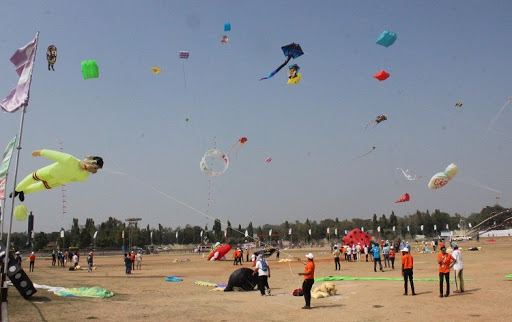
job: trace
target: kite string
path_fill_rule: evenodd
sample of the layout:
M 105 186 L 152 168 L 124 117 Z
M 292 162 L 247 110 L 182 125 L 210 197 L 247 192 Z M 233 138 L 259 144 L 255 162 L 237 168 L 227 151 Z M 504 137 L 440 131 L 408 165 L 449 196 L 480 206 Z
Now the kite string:
M 508 101 L 505 103 L 493 120 L 491 120 L 490 124 L 489 122 L 488 130 L 488 132 L 491 127 L 492 127 L 494 123 L 505 108 L 511 101 L 512 99 L 512 97 L 509 97 Z
M 184 60 L 182 63 L 183 76 L 184 80 L 185 88 L 186 90 L 187 86 L 185 73 Z

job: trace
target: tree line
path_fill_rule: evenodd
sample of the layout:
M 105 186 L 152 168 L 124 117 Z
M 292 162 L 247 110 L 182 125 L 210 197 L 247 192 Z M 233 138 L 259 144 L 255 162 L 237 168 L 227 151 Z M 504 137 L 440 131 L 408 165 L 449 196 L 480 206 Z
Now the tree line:
M 33 251 L 48 249 L 49 242 L 55 242 L 55 248 L 77 247 L 81 249 L 89 249 L 94 244 L 97 248 L 110 249 L 120 249 L 123 245 L 128 246 L 130 233 L 132 245 L 140 247 L 153 244 L 158 245 L 194 244 L 222 242 L 234 245 L 259 240 L 263 243 L 271 242 L 275 243 L 279 240 L 291 241 L 295 244 L 309 244 L 327 240 L 340 242 L 345 233 L 355 228 L 362 229 L 376 238 L 386 239 L 405 238 L 412 238 L 416 235 L 424 235 L 428 238 L 438 236 L 442 230 L 448 230 L 469 229 L 494 214 L 504 210 L 500 205 L 484 207 L 479 213 L 474 213 L 465 218 L 458 214 L 451 215 L 437 209 L 430 213 L 429 209 L 423 212 L 418 210 L 413 214 L 398 217 L 392 212 L 387 216 L 374 214 L 371 219 L 363 219 L 357 218 L 340 220 L 337 218 L 333 219 L 297 221 L 293 222 L 286 221 L 278 225 L 266 224 L 255 228 L 251 222 L 246 226 L 239 225 L 234 227 L 229 220 L 224 224 L 216 218 L 211 229 L 207 225 L 204 227 L 187 225 L 183 227 L 163 227 L 160 223 L 155 229 L 149 226 L 143 227 L 136 225 L 129 226 L 124 222 L 113 217 L 109 217 L 107 221 L 96 225 L 93 219 L 87 218 L 84 225 L 80 225 L 77 218 L 73 218 L 71 228 L 49 233 L 37 232 L 34 237 Z M 11 245 L 16 249 L 27 248 L 28 237 L 27 233 L 11 233 Z M 489 227 L 494 223 L 490 222 Z

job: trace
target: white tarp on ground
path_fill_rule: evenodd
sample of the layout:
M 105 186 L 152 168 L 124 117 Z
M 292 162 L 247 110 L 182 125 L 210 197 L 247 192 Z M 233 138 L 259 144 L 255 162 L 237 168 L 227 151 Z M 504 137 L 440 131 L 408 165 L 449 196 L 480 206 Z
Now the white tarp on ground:
M 512 229 L 507 229 L 509 230 L 492 230 L 484 233 L 480 232 L 479 231 L 480 237 L 497 237 L 512 236 Z

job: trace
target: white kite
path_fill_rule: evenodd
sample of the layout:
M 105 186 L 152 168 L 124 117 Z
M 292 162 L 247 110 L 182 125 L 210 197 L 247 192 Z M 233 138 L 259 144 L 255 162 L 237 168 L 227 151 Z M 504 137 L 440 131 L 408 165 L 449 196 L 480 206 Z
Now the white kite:
M 421 179 L 424 177 L 422 176 L 417 176 L 415 175 L 413 176 L 407 172 L 410 170 L 406 169 L 405 171 L 401 168 L 397 168 L 397 170 L 401 170 L 403 174 L 407 179 L 411 181 L 419 179 Z
M 428 186 L 430 189 L 436 190 L 446 185 L 450 181 L 451 181 L 458 171 L 458 169 L 456 165 L 452 163 L 446 168 L 444 172 L 440 172 L 436 174 L 431 178 L 429 183 Z

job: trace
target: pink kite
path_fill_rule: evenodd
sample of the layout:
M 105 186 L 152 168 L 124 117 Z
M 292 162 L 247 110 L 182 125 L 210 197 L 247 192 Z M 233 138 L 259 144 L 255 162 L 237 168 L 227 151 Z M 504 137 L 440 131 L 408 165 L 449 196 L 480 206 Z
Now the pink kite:
M 229 157 L 232 149 L 236 146 L 237 146 L 236 150 L 236 154 L 235 159 L 236 159 L 238 154 L 238 150 L 246 143 L 247 139 L 246 137 L 242 137 L 231 147 L 228 153 L 228 157 Z

